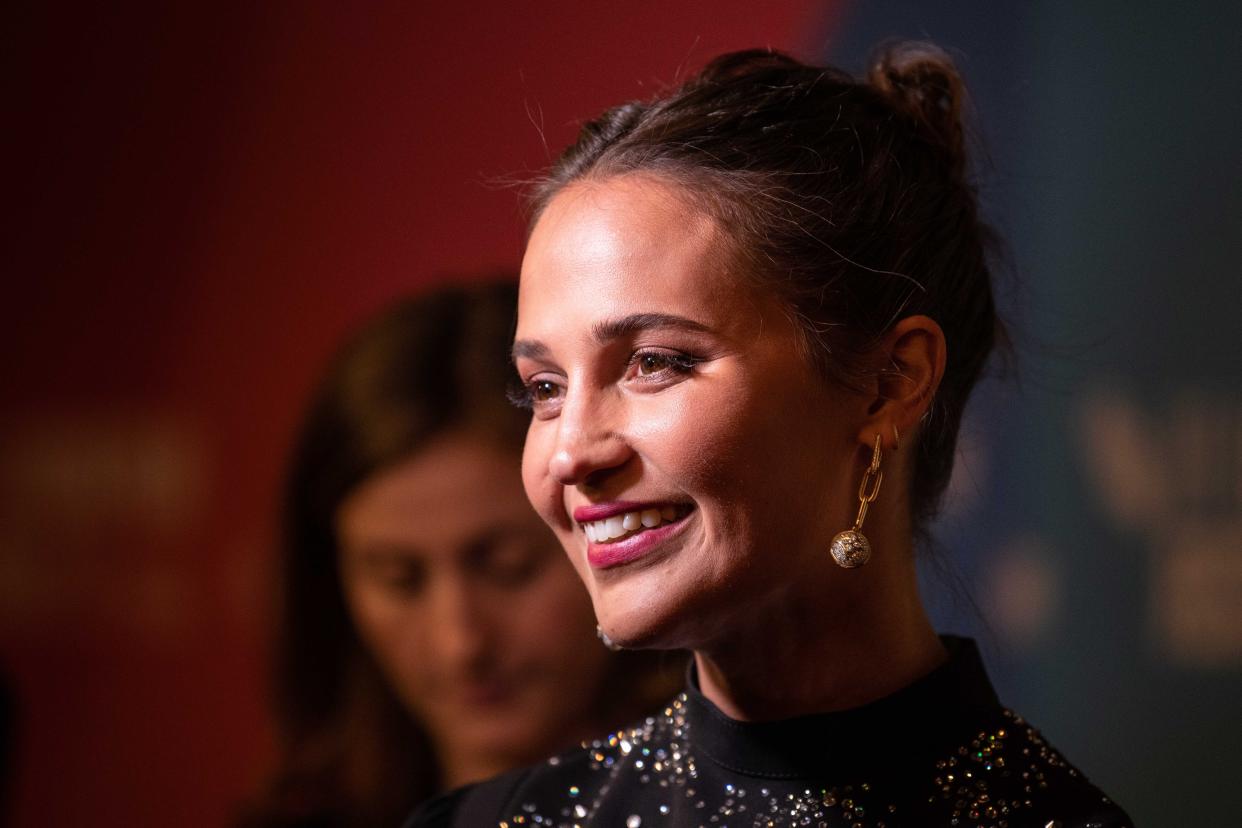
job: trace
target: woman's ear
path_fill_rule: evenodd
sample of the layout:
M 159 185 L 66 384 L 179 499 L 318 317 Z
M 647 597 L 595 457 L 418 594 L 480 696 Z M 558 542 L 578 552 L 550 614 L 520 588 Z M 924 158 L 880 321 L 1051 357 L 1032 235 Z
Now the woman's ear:
M 946 360 L 946 344 L 944 334 L 938 323 L 923 314 L 901 319 L 884 338 L 877 349 L 877 358 L 883 366 L 876 379 L 874 399 L 868 409 L 869 418 L 857 438 L 865 445 L 873 445 L 878 433 L 886 449 L 896 448 L 897 434 L 909 434 L 929 408 L 943 376 Z

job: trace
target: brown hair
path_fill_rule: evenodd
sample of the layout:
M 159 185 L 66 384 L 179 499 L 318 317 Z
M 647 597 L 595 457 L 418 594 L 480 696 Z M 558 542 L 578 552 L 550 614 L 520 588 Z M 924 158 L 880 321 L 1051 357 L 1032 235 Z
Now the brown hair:
M 988 258 L 994 235 L 979 217 L 976 192 L 969 174 L 962 118 L 965 96 L 961 79 L 948 55 L 927 43 L 898 43 L 877 51 L 865 82 L 834 68 L 807 65 L 778 52 L 754 50 L 721 55 L 675 91 L 650 101 L 625 103 L 590 121 L 533 192 L 534 221 L 559 190 L 579 180 L 643 172 L 668 179 L 727 228 L 746 273 L 779 292 L 799 326 L 806 352 L 828 380 L 849 385 L 884 368 L 868 359 L 875 344 L 901 317 L 924 313 L 939 322 L 948 341 L 946 373 L 922 429 L 913 474 L 911 501 L 915 525 L 920 529 L 935 512 L 950 474 L 962 411 L 995 343 L 1005 336 L 994 307 Z

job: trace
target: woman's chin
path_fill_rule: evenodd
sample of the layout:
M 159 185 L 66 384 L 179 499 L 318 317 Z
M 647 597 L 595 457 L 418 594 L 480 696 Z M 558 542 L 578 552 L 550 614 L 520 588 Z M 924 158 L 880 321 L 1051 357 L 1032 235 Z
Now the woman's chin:
M 653 569 L 622 580 L 592 583 L 591 593 L 599 627 L 611 642 L 625 649 L 697 650 L 718 639 L 723 630 L 751 623 L 755 615 L 755 606 L 770 602 L 758 601 L 737 602 L 738 583 L 701 577 L 685 577 L 672 566 L 661 571 Z M 762 583 L 747 585 L 750 594 L 761 595 L 764 591 Z M 701 573 L 706 567 L 697 567 L 694 572 Z
M 679 627 L 687 621 L 686 609 L 690 604 L 699 603 L 697 594 L 702 588 L 701 579 L 691 573 L 702 572 L 703 566 L 694 566 L 701 545 L 683 539 L 656 554 L 623 566 L 593 571 L 586 575 L 598 624 L 611 641 L 625 649 L 678 649 L 684 647 Z
M 663 600 L 628 600 L 631 596 L 616 593 L 621 591 L 619 587 L 614 587 L 596 599 L 596 613 L 600 629 L 612 643 L 625 649 L 676 649 L 684 645 L 678 643 L 677 624 L 679 614 L 673 602 L 668 600 L 668 595 L 658 597 Z

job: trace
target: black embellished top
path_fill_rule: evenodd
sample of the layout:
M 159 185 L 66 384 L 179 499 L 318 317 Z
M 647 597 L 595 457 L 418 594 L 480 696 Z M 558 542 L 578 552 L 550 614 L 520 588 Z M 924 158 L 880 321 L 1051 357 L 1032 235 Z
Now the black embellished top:
M 535 766 L 452 792 L 425 804 L 407 823 L 407 828 L 500 826 L 504 828 L 597 828 L 816 826 L 823 828 L 929 828 L 933 826 L 1016 828 L 1126 828 L 1132 821 L 1021 718 L 1000 705 L 972 641 L 946 636 L 949 660 L 930 674 L 897 693 L 856 709 L 773 722 L 739 722 L 726 717 L 698 691 L 692 671 L 688 689 L 647 720 Z

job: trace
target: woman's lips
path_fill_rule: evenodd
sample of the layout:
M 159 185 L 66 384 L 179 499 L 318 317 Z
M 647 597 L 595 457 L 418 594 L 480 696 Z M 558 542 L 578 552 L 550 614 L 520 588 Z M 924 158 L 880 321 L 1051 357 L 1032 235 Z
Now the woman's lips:
M 613 501 L 612 502 L 579 506 L 573 510 L 573 519 L 580 523 L 584 523 L 602 520 L 631 512 L 639 512 L 646 509 L 660 509 L 666 506 L 674 506 L 674 504 L 663 502 Z
M 606 569 L 629 563 L 645 556 L 684 527 L 693 508 L 668 504 L 661 506 L 642 504 L 643 509 L 619 511 L 615 510 L 606 517 L 584 523 L 584 531 L 587 535 L 587 558 L 590 565 L 597 569 Z M 640 519 L 640 525 L 634 528 L 622 527 L 623 535 L 618 539 L 599 537 L 598 533 L 605 530 L 604 521 L 613 522 L 623 519 L 619 515 L 645 514 L 646 520 Z M 659 518 L 656 522 L 650 511 L 657 511 Z M 580 510 L 574 510 L 576 518 Z M 593 514 L 604 514 L 602 510 Z
M 497 681 L 478 681 L 461 684 L 454 688 L 452 697 L 457 704 L 467 707 L 492 707 L 508 705 L 516 694 L 511 682 Z

